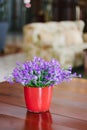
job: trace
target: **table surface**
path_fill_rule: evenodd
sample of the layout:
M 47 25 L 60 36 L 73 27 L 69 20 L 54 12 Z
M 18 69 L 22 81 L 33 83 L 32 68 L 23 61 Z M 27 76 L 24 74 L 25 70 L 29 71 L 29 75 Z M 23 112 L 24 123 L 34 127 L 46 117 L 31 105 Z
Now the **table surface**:
M 79 79 L 77 78 L 67 83 L 64 83 L 53 88 L 53 94 L 51 106 L 49 111 L 44 113 L 35 114 L 35 113 L 28 112 L 25 106 L 24 96 L 23 91 L 23 87 L 19 84 L 18 83 L 12 84 L 5 82 L 0 83 L 0 130 L 73 130 L 77 129 L 82 130 L 87 130 L 87 80 L 85 79 Z

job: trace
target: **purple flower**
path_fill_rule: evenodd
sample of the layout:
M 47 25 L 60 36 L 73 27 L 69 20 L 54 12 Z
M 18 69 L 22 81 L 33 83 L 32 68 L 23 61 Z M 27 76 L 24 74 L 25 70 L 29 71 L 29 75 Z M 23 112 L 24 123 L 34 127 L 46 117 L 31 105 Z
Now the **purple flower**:
M 53 59 L 50 61 L 46 61 L 43 59 L 39 57 L 33 57 L 35 58 L 31 61 L 25 61 L 27 62 L 20 64 L 21 63 L 17 63 L 15 68 L 14 68 L 12 73 L 10 77 L 6 80 L 8 81 L 11 82 L 18 82 L 22 84 L 23 86 L 40 87 L 52 86 L 62 83 L 63 81 L 67 81 L 74 77 L 76 77 L 76 73 L 72 74 L 72 69 L 71 67 L 67 69 L 64 69 L 62 68 L 57 60 Z

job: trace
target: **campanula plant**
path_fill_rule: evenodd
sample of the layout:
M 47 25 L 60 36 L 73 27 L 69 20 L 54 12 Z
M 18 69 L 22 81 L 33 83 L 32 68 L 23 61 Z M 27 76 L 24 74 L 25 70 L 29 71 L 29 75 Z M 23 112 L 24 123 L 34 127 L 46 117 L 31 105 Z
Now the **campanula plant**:
M 30 61 L 26 61 L 26 62 L 19 64 L 21 63 L 17 63 L 15 68 L 14 68 L 12 73 L 10 77 L 6 79 L 10 82 L 16 82 L 20 83 L 24 86 L 35 87 L 41 87 L 52 86 L 62 83 L 64 81 L 68 81 L 72 79 L 74 77 L 76 77 L 76 73 L 72 74 L 72 69 L 71 67 L 67 69 L 62 68 L 58 61 L 55 59 L 50 60 L 52 61 L 46 61 L 43 59 L 39 57 L 34 57 L 34 59 Z

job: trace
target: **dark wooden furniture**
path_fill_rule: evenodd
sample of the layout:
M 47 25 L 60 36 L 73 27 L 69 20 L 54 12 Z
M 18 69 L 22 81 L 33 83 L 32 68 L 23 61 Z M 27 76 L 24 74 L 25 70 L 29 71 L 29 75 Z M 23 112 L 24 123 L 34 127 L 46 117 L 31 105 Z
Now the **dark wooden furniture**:
M 80 8 L 80 19 L 82 19 L 85 23 L 84 32 L 87 32 L 87 0 L 79 0 L 78 4 Z
M 53 20 L 59 21 L 64 20 L 76 20 L 76 7 L 78 3 L 78 0 L 53 0 L 53 5 L 52 3 L 53 11 Z
M 84 67 L 84 73 L 87 77 L 87 49 L 84 49 L 83 51 L 83 55 Z
M 56 87 L 54 87 L 53 92 L 53 96 L 51 105 L 50 110 L 49 112 L 42 113 L 36 114 L 28 112 L 25 106 L 23 91 L 23 87 L 21 85 L 17 84 L 10 84 L 6 82 L 4 82 L 0 83 L 0 130 L 72 130 L 76 129 L 83 130 L 87 130 L 87 80 L 83 79 L 73 79 L 73 80 L 67 83 L 64 83 Z

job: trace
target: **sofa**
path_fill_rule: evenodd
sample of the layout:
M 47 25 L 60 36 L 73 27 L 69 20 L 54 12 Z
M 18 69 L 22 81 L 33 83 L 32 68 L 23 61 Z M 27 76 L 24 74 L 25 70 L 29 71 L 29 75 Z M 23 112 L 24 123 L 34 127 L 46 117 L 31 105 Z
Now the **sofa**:
M 83 30 L 85 25 L 83 21 L 79 20 L 77 21 L 63 21 L 57 22 L 53 21 L 42 23 L 36 22 L 38 23 L 31 23 L 24 26 L 23 29 L 24 38 L 23 49 L 26 54 L 26 58 L 30 60 L 35 56 L 39 56 L 46 59 L 47 60 L 51 60 L 49 59 L 54 58 L 58 60 L 62 66 L 66 67 L 69 66 L 75 67 L 83 65 L 83 49 L 87 48 L 87 44 L 85 41 L 84 43 L 83 34 Z

